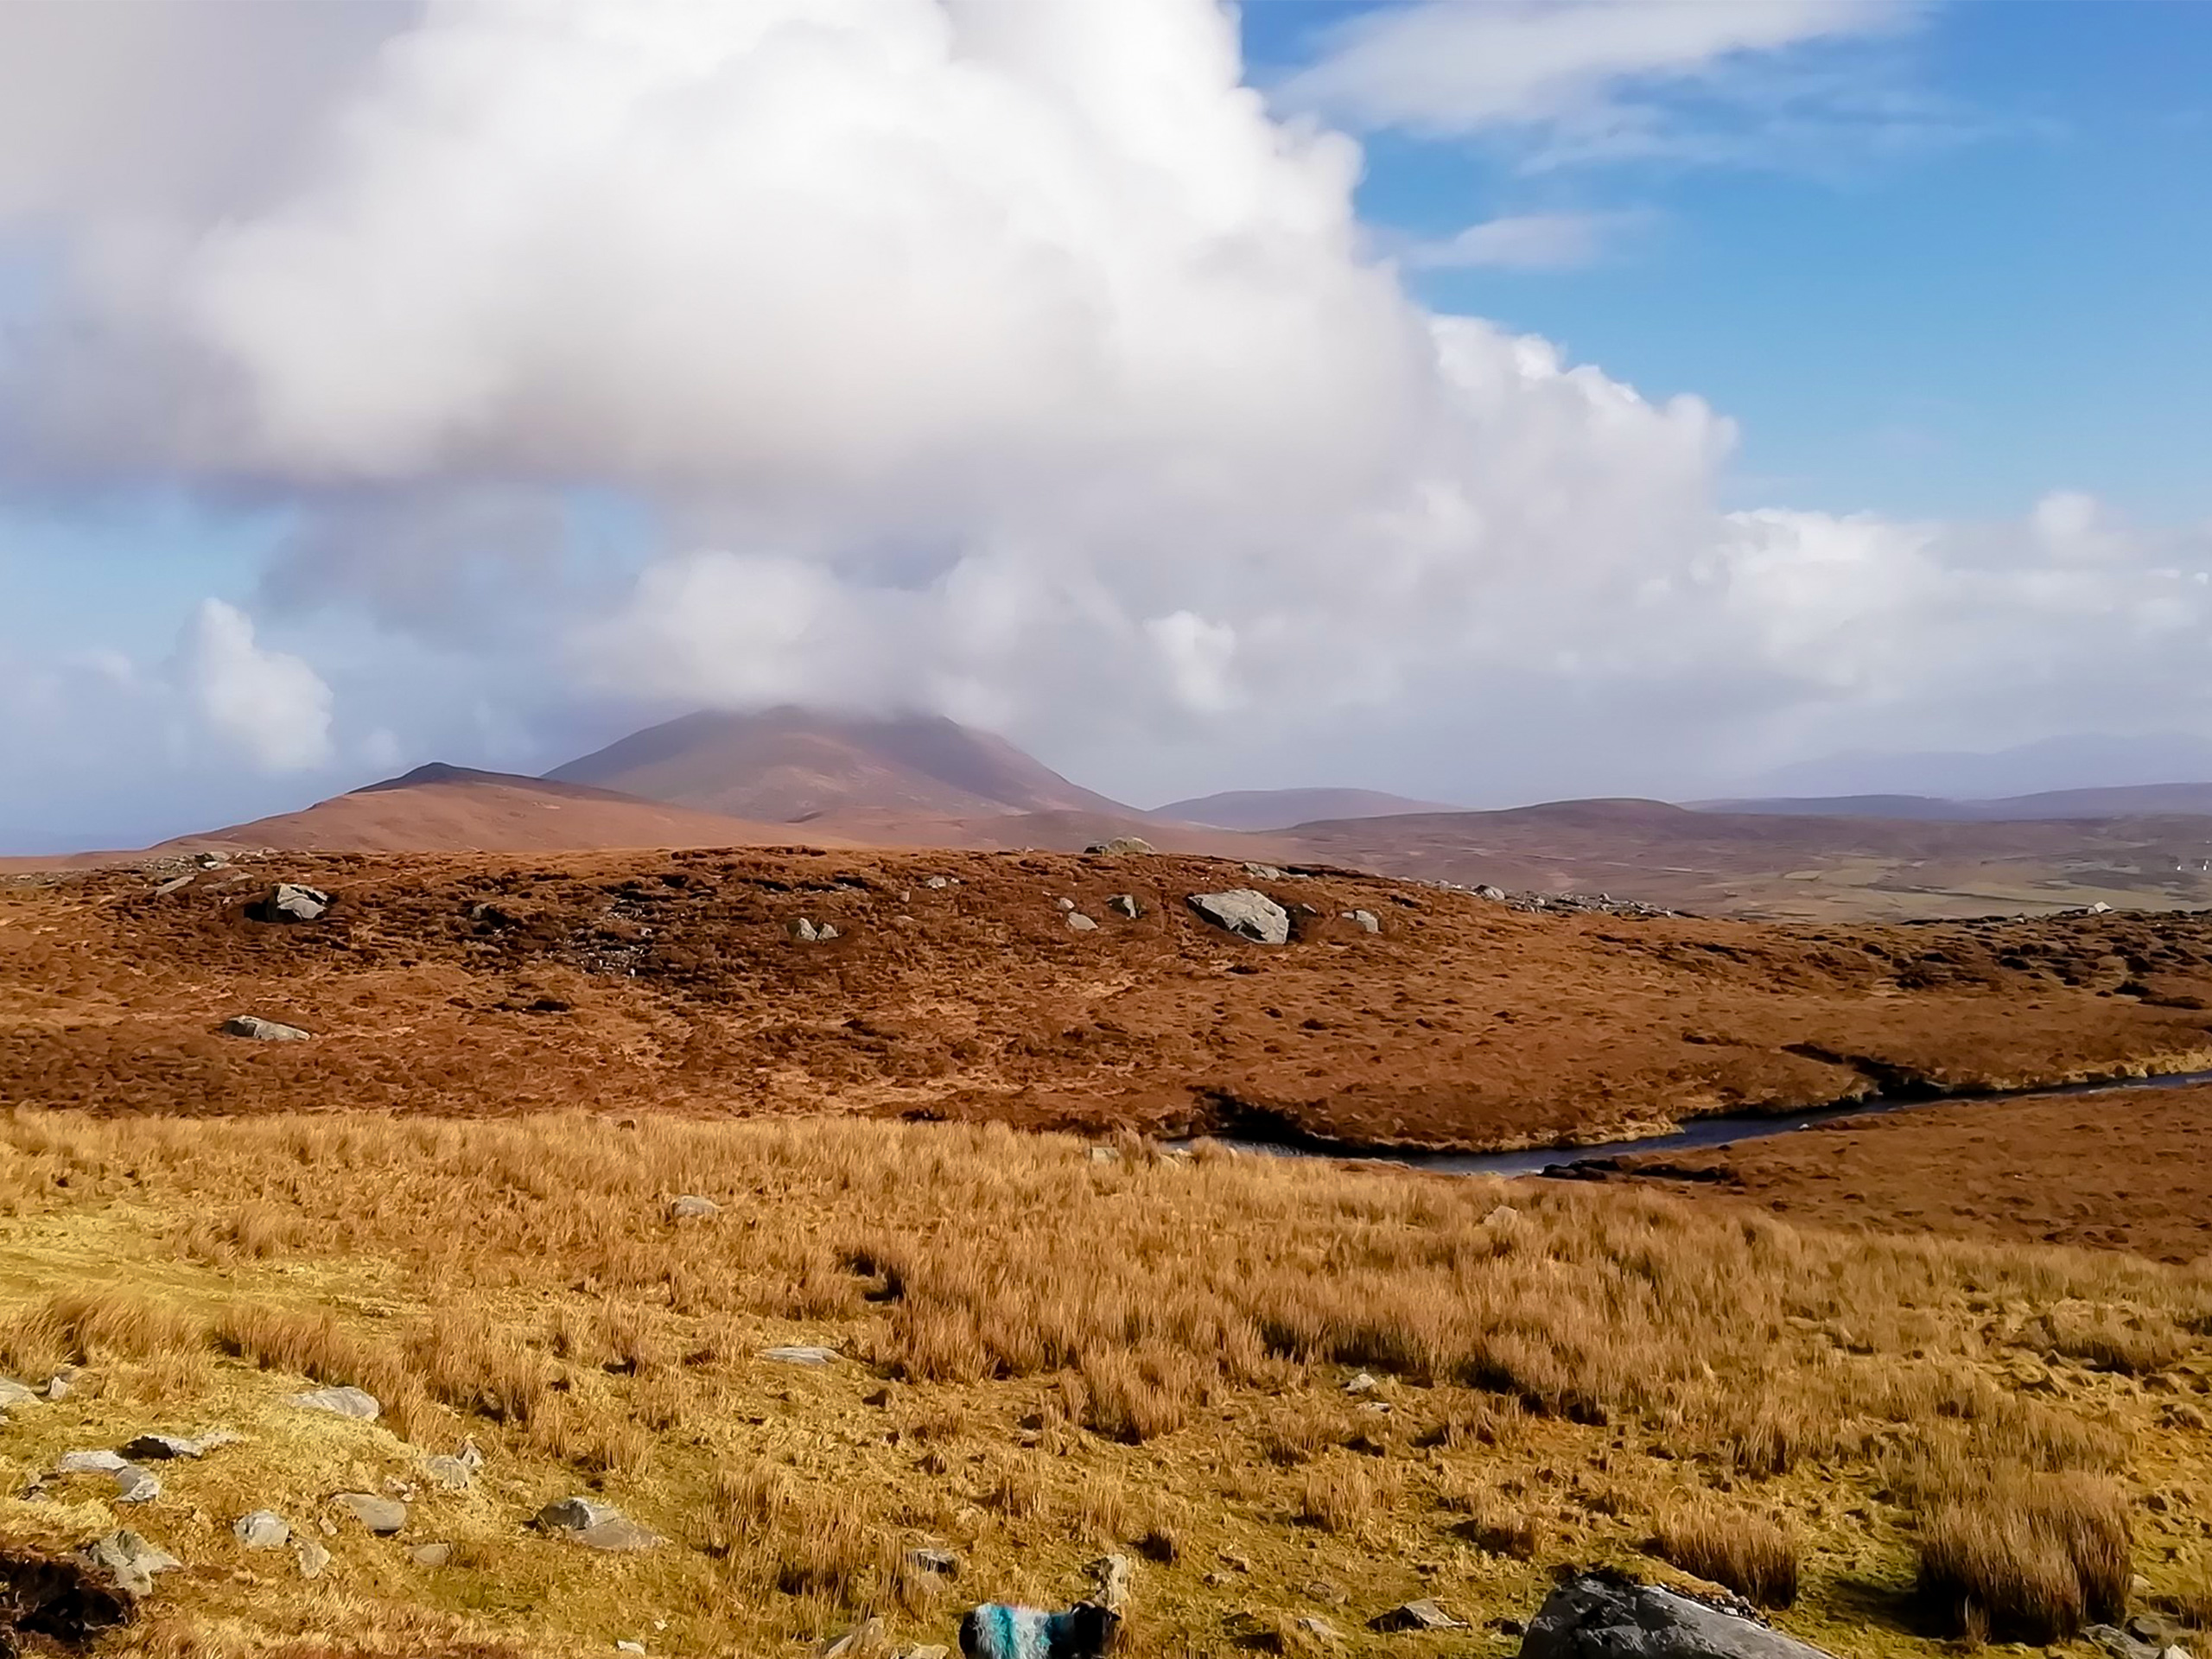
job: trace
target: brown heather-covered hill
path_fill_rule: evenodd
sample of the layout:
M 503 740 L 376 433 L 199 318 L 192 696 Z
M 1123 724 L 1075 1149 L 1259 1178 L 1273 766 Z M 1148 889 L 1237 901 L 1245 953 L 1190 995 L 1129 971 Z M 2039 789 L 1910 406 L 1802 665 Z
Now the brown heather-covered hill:
M 809 824 L 854 812 L 905 823 L 1000 813 L 1072 811 L 1134 821 L 1147 816 L 1070 782 L 1001 738 L 934 715 L 861 716 L 786 707 L 754 714 L 697 712 L 637 733 L 552 771 L 548 777 L 751 819 Z M 923 839 L 909 831 L 881 837 L 909 842 Z
M 293 812 L 172 840 L 156 852 L 241 848 L 295 851 L 410 853 L 580 851 L 788 844 L 802 838 L 788 825 L 760 823 L 584 785 L 434 764 Z M 814 834 L 803 838 L 819 846 L 849 846 L 845 840 Z
M 1495 1146 L 1604 1139 L 1688 1115 L 1747 1106 L 1785 1109 L 1866 1092 L 1881 1079 L 1970 1089 L 2205 1065 L 2212 1052 L 2212 917 L 2140 914 L 1905 927 L 1795 928 L 1720 921 L 1525 914 L 1469 896 L 1332 871 L 1255 880 L 1236 865 L 1181 856 L 719 851 L 531 858 L 288 855 L 199 874 L 182 891 L 156 896 L 149 872 L 117 868 L 0 888 L 0 1103 L 111 1112 L 210 1113 L 367 1109 L 505 1115 L 556 1107 L 698 1114 L 836 1113 L 1005 1120 L 1017 1124 L 1289 1132 L 1346 1141 Z M 1197 920 L 1185 895 L 1256 882 L 1289 906 L 1311 906 L 1286 948 L 1246 944 Z M 249 913 L 274 878 L 309 881 L 336 896 L 322 922 L 275 926 Z M 247 1012 L 317 1033 L 308 1043 L 267 1045 L 219 1035 L 223 1020 Z M 839 929 L 832 944 L 801 944 L 787 931 L 801 917 Z M 1056 901 L 1066 896 L 1100 925 L 1074 931 Z M 1356 908 L 1381 918 L 1373 936 L 1338 915 Z M 1107 908 L 1122 893 L 1142 904 L 1134 922 Z

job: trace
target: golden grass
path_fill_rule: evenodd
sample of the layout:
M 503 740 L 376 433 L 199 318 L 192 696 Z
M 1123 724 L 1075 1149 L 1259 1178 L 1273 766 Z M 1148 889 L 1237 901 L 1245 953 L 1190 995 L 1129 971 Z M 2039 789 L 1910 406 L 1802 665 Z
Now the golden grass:
M 1770 1514 L 1707 1498 L 1691 1502 L 1662 1517 L 1654 1542 L 1655 1554 L 1694 1576 L 1726 1587 L 1760 1606 L 1785 1609 L 1795 1603 L 1799 1593 L 1800 1547 L 1794 1530 Z
M 2066 1619 L 2065 1574 L 2085 1615 L 2132 1569 L 2181 1596 L 2183 1572 L 2101 1521 L 2133 1482 L 2212 1483 L 2212 1441 L 2187 1400 L 2212 1392 L 2206 1274 L 2054 1249 L 1822 1234 L 1611 1190 L 1436 1179 L 1205 1152 L 1178 1161 L 1136 1144 L 1098 1164 L 1076 1142 L 992 1128 L 828 1122 L 613 1124 L 582 1116 L 463 1123 L 365 1117 L 171 1123 L 23 1115 L 0 1121 L 0 1167 L 26 1172 L 0 1253 L 0 1370 L 86 1366 L 86 1412 L 243 1419 L 272 1443 L 302 1433 L 302 1504 L 477 1437 L 492 1453 L 486 1496 L 424 1500 L 460 1553 L 433 1584 L 357 1560 L 346 1592 L 397 1611 L 431 1597 L 476 1639 L 607 1642 L 649 1613 L 671 1622 L 666 1647 L 760 1650 L 881 1615 L 901 1637 L 942 1643 L 963 1599 L 1068 1599 L 1084 1555 L 1117 1548 L 1147 1561 L 1135 1652 L 1203 1647 L 1219 1631 L 1221 1555 L 1236 1554 L 1239 1602 L 1295 1608 L 1317 1579 L 1340 1584 L 1367 1614 L 1417 1593 L 1525 1618 L 1556 1565 L 1635 1560 L 1656 1533 L 1675 1566 L 1778 1605 L 1796 1584 L 1796 1630 L 1866 1652 L 1853 1611 L 1923 1588 L 1956 1629 Z M 517 1524 L 546 1497 L 594 1486 L 676 1541 L 638 1561 L 591 1562 Z M 227 1620 L 241 1652 L 302 1637 L 287 1613 L 214 1574 L 130 1640 L 171 1641 L 169 1620 Z M 275 1402 L 303 1379 L 366 1387 L 387 1406 L 378 1428 L 288 1418 Z M 762 1347 L 821 1342 L 849 1357 L 820 1370 L 762 1363 Z M 964 1561 L 957 1592 L 909 1560 L 919 1543 L 951 1545 Z M 222 1499 L 205 1498 L 210 1535 L 180 1550 L 229 1560 Z M 665 1205 L 678 1192 L 714 1197 L 719 1219 L 672 1225 Z M 2180 1510 L 2141 1519 L 2158 1540 L 2197 1547 Z M 1344 1392 L 1352 1367 L 1385 1379 L 1376 1394 Z M 225 1479 L 213 1459 L 178 1482 Z

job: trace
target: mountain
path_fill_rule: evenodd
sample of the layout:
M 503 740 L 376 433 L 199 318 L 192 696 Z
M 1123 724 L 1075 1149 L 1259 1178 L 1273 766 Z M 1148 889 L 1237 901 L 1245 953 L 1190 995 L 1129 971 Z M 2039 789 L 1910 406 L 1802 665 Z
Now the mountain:
M 164 842 L 159 851 L 223 847 L 270 847 L 289 851 L 369 852 L 545 851 L 789 844 L 801 840 L 817 845 L 849 846 L 851 842 L 798 833 L 789 825 L 758 823 L 582 785 L 434 764 L 292 812 Z
M 1733 793 L 1747 798 L 1822 798 L 1877 795 L 1923 796 L 1950 800 L 2009 798 L 2050 791 L 2147 785 L 2166 779 L 2212 777 L 2212 739 L 2183 733 L 2169 732 L 2138 734 L 2077 734 L 2056 736 L 1995 752 L 1851 752 L 1798 762 L 1770 771 Z
M 1414 813 L 1446 812 L 1458 810 L 1440 804 L 1414 800 L 1381 791 L 1345 788 L 1306 788 L 1225 791 L 1174 802 L 1156 810 L 1157 817 L 1192 823 L 1245 830 L 1282 830 L 1309 822 L 1363 818 Z
M 2212 815 L 2212 783 L 2165 783 L 2101 788 L 2068 789 L 1990 799 L 1951 799 L 1919 796 L 1800 797 L 1694 803 L 1694 810 L 1739 814 L 1860 817 L 1961 822 L 2077 820 Z
M 926 830 L 931 821 L 1030 812 L 1079 812 L 1141 821 L 1146 814 L 1076 785 L 1001 738 L 936 716 L 852 717 L 786 707 L 756 714 L 696 713 L 645 729 L 549 772 L 549 779 L 598 786 L 706 810 L 771 823 L 855 822 L 880 839 L 903 839 L 906 825 Z

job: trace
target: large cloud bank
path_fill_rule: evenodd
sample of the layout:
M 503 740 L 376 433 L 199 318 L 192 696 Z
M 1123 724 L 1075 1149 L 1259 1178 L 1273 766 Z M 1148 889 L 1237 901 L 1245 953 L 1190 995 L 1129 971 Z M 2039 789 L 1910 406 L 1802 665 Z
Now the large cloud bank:
M 1569 734 L 1590 760 L 1580 787 L 1656 753 L 1752 761 L 1806 742 L 1904 732 L 2001 741 L 2175 699 L 2208 617 L 2204 537 L 2131 532 L 2094 501 L 2056 494 L 2011 526 L 1943 526 L 1714 505 L 1733 429 L 1694 397 L 1657 404 L 1540 341 L 1421 308 L 1353 213 L 1359 149 L 1325 118 L 1462 130 L 1488 122 L 1621 124 L 1620 85 L 1898 21 L 1899 7 L 1847 3 L 1403 7 L 1343 36 L 1274 105 L 1244 82 L 1235 19 L 1207 0 L 468 0 L 423 9 L 223 8 L 212 19 L 293 73 L 242 74 L 161 7 L 91 41 L 62 7 L 0 15 L 0 226 L 45 252 L 32 319 L 0 372 L 15 489 L 102 491 L 160 478 L 297 514 L 261 601 L 284 612 L 344 611 L 485 671 L 485 696 L 933 706 L 1069 753 L 1117 757 L 1120 786 L 1142 790 L 1144 745 L 1233 734 L 1274 770 L 1312 732 L 1408 733 L 1398 781 L 1479 793 L 1483 766 L 1433 747 L 1476 729 L 1532 779 Z M 245 615 L 205 609 L 186 628 L 201 710 L 267 766 L 308 766 L 333 753 L 331 695 L 304 662 L 260 647 Z M 580 569 L 559 553 L 559 503 L 583 487 L 639 505 L 652 528 L 631 558 Z M 405 724 L 407 692 L 368 675 L 337 725 Z M 289 712 L 248 720 L 264 690 Z M 48 31 L 28 58 L 6 35 Z

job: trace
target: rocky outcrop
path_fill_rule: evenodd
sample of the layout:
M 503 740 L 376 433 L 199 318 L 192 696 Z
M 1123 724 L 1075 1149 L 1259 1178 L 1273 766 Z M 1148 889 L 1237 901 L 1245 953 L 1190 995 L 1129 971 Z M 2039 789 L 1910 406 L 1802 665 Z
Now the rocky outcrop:
M 290 925 L 318 921 L 325 915 L 332 901 L 329 894 L 314 887 L 291 883 L 279 883 L 251 912 L 257 919 L 273 924 Z

